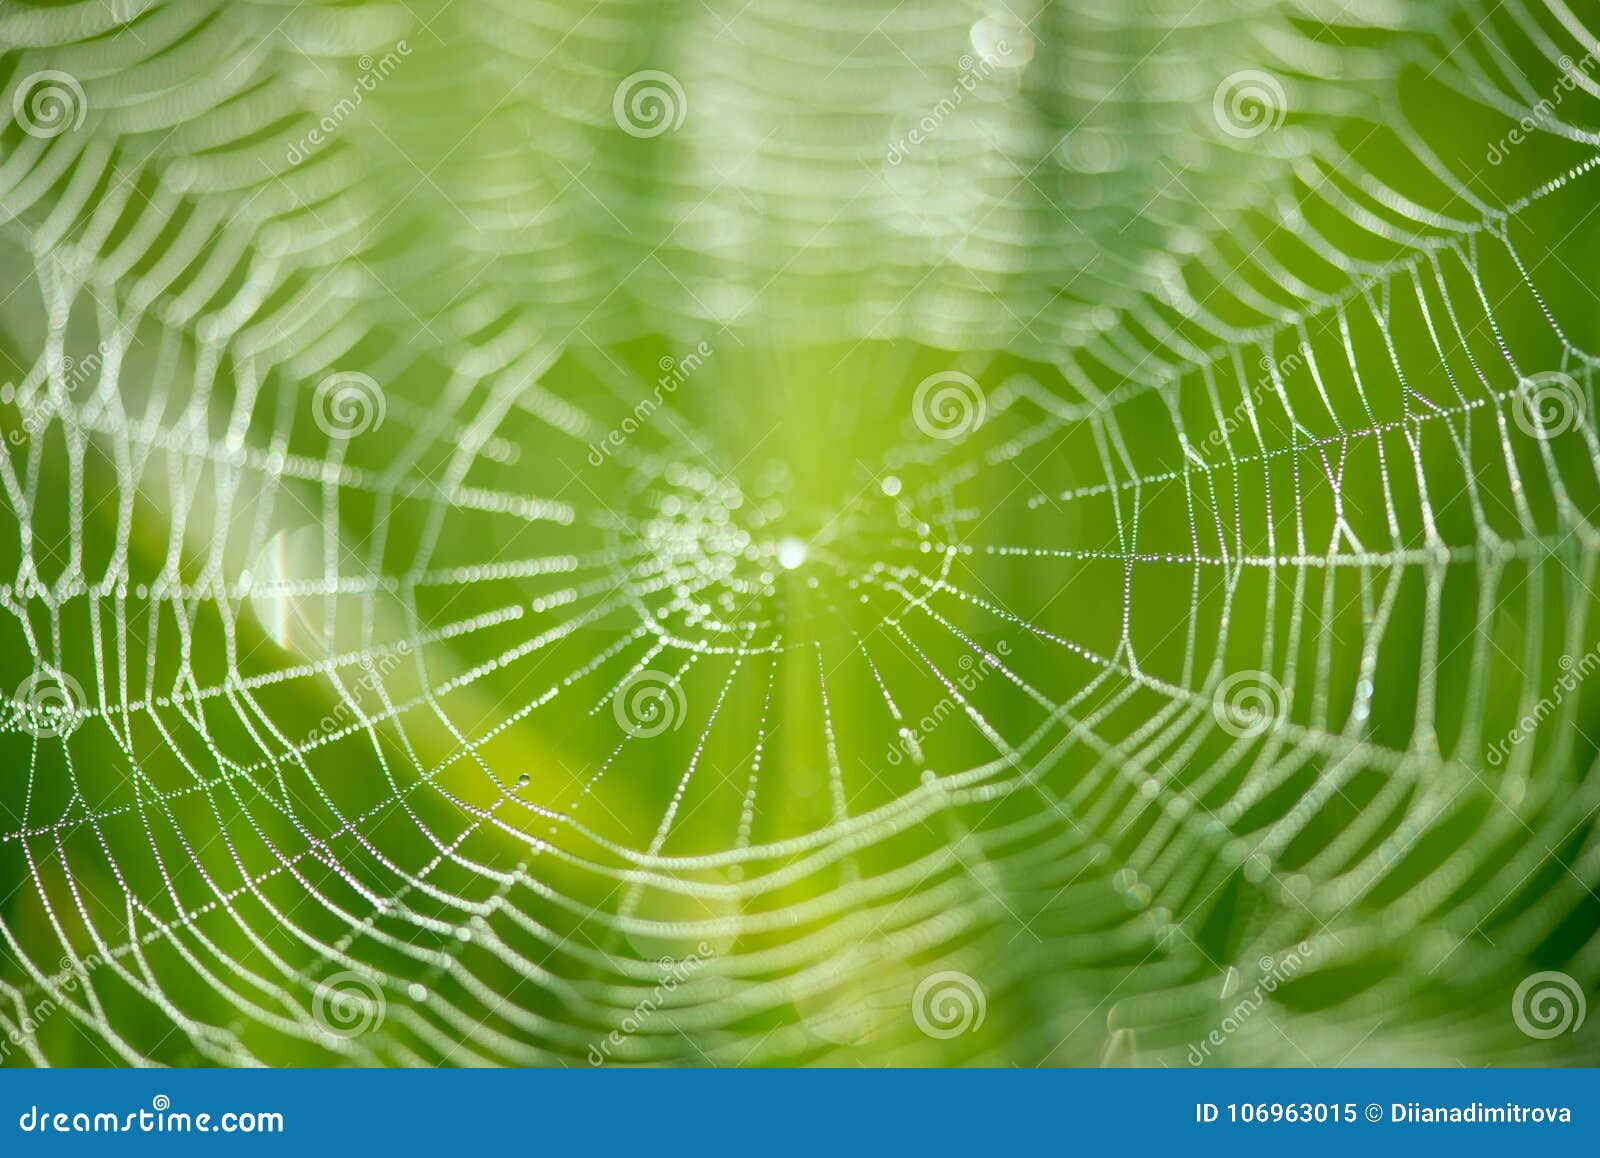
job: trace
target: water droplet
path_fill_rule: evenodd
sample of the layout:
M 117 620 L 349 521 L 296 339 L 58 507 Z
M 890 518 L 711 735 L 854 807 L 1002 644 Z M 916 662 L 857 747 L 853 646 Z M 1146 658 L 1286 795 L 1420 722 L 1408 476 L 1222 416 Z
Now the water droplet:
M 786 569 L 793 570 L 801 566 L 806 560 L 808 553 L 808 546 L 801 540 L 792 536 L 780 539 L 776 546 L 776 556 L 780 565 Z
M 1025 66 L 1034 56 L 1034 41 L 1024 25 L 1012 17 L 988 16 L 976 21 L 969 33 L 972 46 L 989 68 L 1017 69 Z

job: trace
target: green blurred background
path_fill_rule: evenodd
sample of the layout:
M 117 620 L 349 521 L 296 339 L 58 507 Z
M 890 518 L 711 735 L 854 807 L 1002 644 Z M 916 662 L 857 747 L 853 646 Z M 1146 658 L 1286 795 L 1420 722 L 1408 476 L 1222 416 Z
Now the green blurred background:
M 7 1064 L 1569 1064 L 1598 1058 L 1586 1005 L 1600 983 L 1595 577 L 1600 458 L 1593 409 L 1597 12 L 1546 3 L 691 4 L 13 4 L 0 13 L 8 123 L 0 137 L 0 373 L 5 431 L 0 752 L 0 1020 Z

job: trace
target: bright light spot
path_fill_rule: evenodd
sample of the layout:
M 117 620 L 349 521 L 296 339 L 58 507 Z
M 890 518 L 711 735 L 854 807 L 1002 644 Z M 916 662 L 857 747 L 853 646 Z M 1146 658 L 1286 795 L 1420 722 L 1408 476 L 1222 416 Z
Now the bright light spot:
M 885 496 L 893 497 L 899 494 L 902 488 L 901 480 L 896 476 L 890 475 L 884 477 L 880 484 L 882 492 Z
M 1034 56 L 1034 41 L 1027 28 L 1014 18 L 991 17 L 980 18 L 972 27 L 969 34 L 972 46 L 982 60 L 988 63 L 991 68 L 1016 69 L 1024 67 Z
M 808 554 L 808 547 L 803 541 L 794 537 L 785 537 L 776 544 L 776 556 L 779 563 L 783 568 L 790 570 L 796 569 L 804 563 Z

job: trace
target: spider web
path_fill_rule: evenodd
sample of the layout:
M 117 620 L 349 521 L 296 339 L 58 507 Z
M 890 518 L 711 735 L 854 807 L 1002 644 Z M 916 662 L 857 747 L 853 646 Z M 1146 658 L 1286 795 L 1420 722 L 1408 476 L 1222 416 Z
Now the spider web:
M 46 67 L 82 84 L 84 127 L 4 136 L 6 430 L 5 653 L 15 696 L 4 723 L 0 1025 L 32 1064 L 546 1064 L 851 1060 L 1177 1063 L 1232 1015 L 1220 1061 L 1562 1061 L 1593 1045 L 1519 1033 L 1506 1002 L 1535 969 L 1600 982 L 1591 691 L 1600 456 L 1594 425 L 1593 296 L 1576 266 L 1596 182 L 1589 29 L 1557 3 L 1302 7 L 1107 15 L 1090 5 L 879 12 L 840 5 L 802 30 L 786 6 L 697 5 L 649 36 L 634 5 L 529 14 L 516 5 L 4 7 L 11 93 Z M 1211 121 L 1221 61 L 1284 78 L 1289 122 L 1241 139 Z M 642 140 L 612 117 L 618 79 L 664 61 L 688 96 L 683 129 Z M 944 99 L 1002 32 L 1011 51 L 902 163 L 882 153 Z M 984 1005 L 971 1033 L 929 1033 L 918 986 L 953 973 Z M 284 159 L 294 144 L 403 38 L 392 71 L 303 163 Z M 1484 168 L 1483 151 L 1525 115 L 1538 118 L 1514 165 Z M 1238 996 L 1293 960 L 1294 977 L 1242 1019 Z

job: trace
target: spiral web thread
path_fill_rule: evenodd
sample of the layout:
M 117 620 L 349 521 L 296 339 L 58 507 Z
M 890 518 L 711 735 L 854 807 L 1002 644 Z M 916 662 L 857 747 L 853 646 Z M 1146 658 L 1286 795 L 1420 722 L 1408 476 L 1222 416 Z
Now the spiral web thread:
M 689 110 L 668 160 L 620 151 L 606 83 L 512 89 L 485 117 L 512 128 L 532 110 L 554 126 L 524 182 L 495 157 L 526 136 L 465 134 L 463 156 L 385 110 L 461 95 L 449 63 L 494 50 L 493 75 L 628 61 L 626 3 L 593 22 L 499 5 L 316 9 L 80 6 L 0 9 L 13 86 L 48 65 L 81 80 L 86 124 L 51 137 L 7 130 L 0 177 L 10 295 L 0 313 L 15 372 L 1 469 L 16 577 L 0 589 L 17 698 L 0 736 L 9 758 L 0 1028 L 20 1041 L 12 1060 L 141 1063 L 579 1064 L 616 1029 L 607 1059 L 725 1064 L 828 1059 L 1179 1063 L 1258 980 L 1293 964 L 1293 983 L 1228 1031 L 1236 1060 L 1562 1060 L 1592 1050 L 1593 1034 L 1529 1035 L 1506 1010 L 1517 984 L 1542 967 L 1592 993 L 1599 978 L 1597 782 L 1582 690 L 1549 702 L 1564 676 L 1588 673 L 1600 486 L 1591 334 L 1560 251 L 1590 221 L 1596 88 L 1585 78 L 1541 123 L 1499 200 L 1390 94 L 1418 82 L 1449 92 L 1486 143 L 1534 106 L 1595 35 L 1555 4 L 1406 6 L 1403 33 L 1354 5 L 1314 37 L 1266 8 L 1210 24 L 1174 4 L 1073 35 L 1089 6 L 1000 14 L 1033 59 L 890 171 L 881 144 L 994 13 L 954 5 L 894 21 L 839 7 L 809 42 L 857 63 L 820 86 L 872 126 L 820 162 L 752 130 L 757 114 L 817 98 L 817 74 L 762 69 L 792 29 L 787 8 L 685 12 L 673 42 Z M 751 302 L 778 280 L 764 324 L 874 348 L 893 433 L 803 551 L 786 547 L 784 484 L 753 473 L 692 387 L 759 362 Z M 1260 136 L 1217 135 L 1209 173 L 1187 153 L 1215 81 L 1148 101 L 1120 91 L 1157 62 L 1181 78 L 1244 26 L 1302 115 Z M 281 160 L 359 56 L 404 36 L 416 51 L 372 100 L 379 111 L 300 167 Z M 718 352 L 592 471 L 585 458 L 649 396 L 658 344 L 676 361 L 698 340 Z M 743 268 L 688 260 L 700 235 L 757 212 L 779 240 Z M 878 246 L 850 320 L 822 301 L 855 241 Z M 918 379 L 954 370 L 977 391 L 912 414 Z M 770 195 L 770 177 L 795 163 L 847 179 Z M 853 99 L 897 57 L 907 92 Z M 631 204 L 617 192 L 663 165 L 662 196 Z M 1098 37 L 1139 47 L 1103 75 Z M 963 175 L 949 201 L 926 200 L 936 171 Z M 1315 82 L 1329 52 L 1360 82 Z M 1524 716 L 1539 721 L 1528 741 L 1496 747 Z

